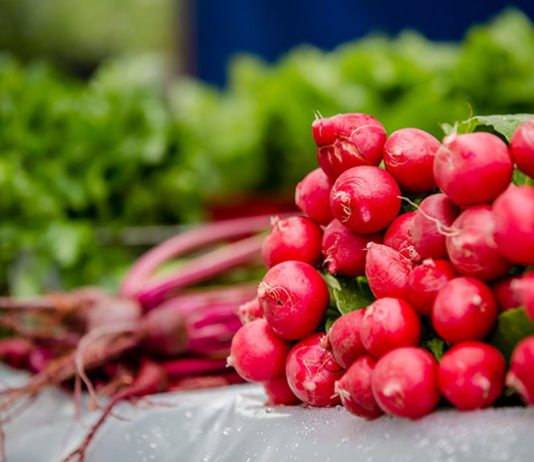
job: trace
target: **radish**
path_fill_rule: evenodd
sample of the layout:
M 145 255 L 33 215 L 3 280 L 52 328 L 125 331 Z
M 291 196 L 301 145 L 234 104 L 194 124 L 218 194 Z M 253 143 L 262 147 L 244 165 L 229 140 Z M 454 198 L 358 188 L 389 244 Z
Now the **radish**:
M 337 319 L 332 325 L 327 335 L 332 354 L 334 358 L 344 369 L 348 369 L 355 360 L 366 353 L 366 351 L 360 339 L 360 326 L 365 310 L 359 309 L 346 314 Z
M 410 193 L 416 194 L 425 193 L 436 188 L 433 172 L 433 167 L 434 157 L 441 144 L 437 139 L 425 131 L 414 128 L 403 128 L 392 133 L 385 142 L 383 149 L 383 156 L 386 169 L 392 174 L 399 184 L 402 189 Z
M 389 352 L 377 362 L 371 380 L 373 395 L 381 409 L 388 414 L 413 419 L 417 419 L 431 412 L 438 404 L 440 400 L 440 393 L 438 385 L 438 365 L 432 354 L 420 348 L 412 347 L 402 347 Z
M 532 178 L 534 175 L 534 117 L 522 123 L 515 131 L 510 141 L 510 148 L 517 167 L 524 173 Z
M 447 258 L 446 237 L 455 231 L 449 227 L 460 213 L 460 209 L 444 194 L 434 194 L 424 199 L 419 206 L 412 224 L 412 237 L 415 249 L 420 256 L 424 259 L 429 258 L 440 259 Z
M 522 276 L 520 282 L 518 283 L 518 287 L 521 304 L 525 309 L 532 322 L 534 322 L 534 272 L 530 272 Z
M 407 300 L 418 313 L 430 317 L 433 304 L 439 290 L 449 281 L 458 276 L 450 263 L 446 260 L 442 260 L 426 259 L 418 266 L 413 269 L 409 275 L 406 296 Z
M 489 281 L 506 274 L 511 269 L 512 264 L 501 256 L 494 239 L 495 223 L 491 205 L 481 205 L 471 207 L 461 213 L 451 226 L 455 230 L 446 239 L 447 254 L 455 270 L 463 275 L 475 277 L 482 280 Z
M 402 256 L 415 263 L 421 262 L 421 258 L 415 249 L 412 234 L 412 228 L 416 213 L 414 212 L 409 212 L 398 216 L 388 227 L 384 236 L 383 244 L 399 252 Z
M 415 346 L 419 344 L 421 333 L 421 322 L 416 312 L 406 301 L 396 298 L 382 298 L 374 302 L 366 308 L 360 323 L 360 336 L 362 344 L 372 357 L 379 358 L 388 352 L 396 348 L 406 346 Z
M 362 356 L 355 361 L 345 373 L 342 378 L 335 383 L 335 390 L 339 395 L 343 405 L 348 411 L 357 416 L 369 420 L 377 419 L 383 412 L 378 405 L 372 393 L 371 382 L 372 374 L 376 364 L 375 360 L 369 356 Z
M 252 321 L 263 317 L 263 311 L 260 303 L 258 297 L 255 297 L 254 299 L 247 302 L 241 305 L 237 309 L 237 314 L 243 325 Z
M 367 252 L 366 248 L 369 242 L 382 242 L 382 234 L 357 235 L 351 232 L 346 226 L 342 225 L 339 221 L 334 219 L 330 223 L 324 230 L 322 245 L 322 250 L 328 270 L 331 274 L 340 274 L 351 277 L 361 276 L 365 274 L 365 264 Z
M 333 217 L 330 208 L 330 193 L 332 184 L 322 169 L 317 168 L 304 177 L 304 179 L 297 185 L 295 193 L 295 202 L 302 212 L 319 224 L 325 225 L 329 223 Z
M 322 231 L 320 227 L 310 219 L 305 217 L 298 216 L 285 219 L 273 218 L 273 227 L 270 233 L 262 245 L 262 257 L 265 264 L 269 268 L 281 262 L 290 260 L 301 261 L 314 265 L 321 260 L 321 249 Z
M 502 255 L 509 260 L 515 263 L 526 265 L 530 265 L 534 264 L 534 188 L 527 186 L 510 188 L 498 197 L 494 204 L 493 212 L 495 223 L 495 240 Z
M 534 405 L 534 334 L 522 340 L 515 348 L 511 358 L 510 369 L 506 378 L 506 384 L 516 390 L 527 405 Z
M 500 280 L 493 284 L 492 288 L 498 307 L 501 312 L 521 306 L 521 296 L 519 288 L 521 278 L 517 277 L 509 277 Z
M 439 291 L 432 309 L 432 322 L 435 330 L 445 341 L 455 344 L 467 340 L 480 340 L 487 336 L 497 320 L 497 307 L 492 291 L 480 280 L 468 277 L 458 277 L 446 283 Z
M 397 215 L 400 209 L 400 188 L 392 176 L 384 170 L 373 166 L 361 166 L 351 168 L 340 175 L 332 187 L 330 198 L 330 204 L 333 216 L 352 231 L 359 234 L 366 234 L 375 233 L 387 227 Z
M 413 264 L 398 252 L 384 245 L 373 243 L 368 244 L 368 250 L 365 271 L 371 290 L 376 298 L 389 297 L 395 297 L 406 298 L 409 276 L 413 268 Z
M 265 404 L 268 405 L 296 405 L 301 402 L 290 389 L 285 375 L 282 376 L 263 383 L 263 386 L 268 398 Z
M 443 144 L 436 153 L 433 168 L 435 180 L 442 191 L 455 203 L 463 206 L 479 204 L 490 202 L 506 189 L 511 182 L 513 170 L 513 161 L 508 147 L 498 136 L 484 132 L 478 132 L 462 135 L 452 134 L 446 137 Z
M 286 374 L 288 383 L 291 390 L 300 400 L 309 405 L 320 407 L 335 405 L 340 403 L 339 395 L 335 391 L 335 382 L 343 376 L 344 370 L 335 360 L 330 352 L 324 348 L 325 334 L 315 334 L 297 343 L 288 354 L 286 362 Z
M 382 148 L 386 139 L 386 131 L 380 122 L 370 115 L 358 113 L 351 114 L 341 114 L 328 118 L 316 119 L 312 124 L 312 134 L 318 149 L 317 153 L 319 165 L 329 178 L 333 181 L 343 172 L 350 168 L 363 165 L 379 165 L 382 155 Z
M 234 367 L 240 376 L 244 379 L 250 382 L 264 382 L 279 377 L 283 375 L 285 362 L 288 353 L 291 347 L 290 343 L 277 337 L 264 319 L 258 319 L 243 326 L 237 331 L 232 340 L 230 356 L 228 358 L 228 364 Z
M 289 261 L 278 264 L 269 270 L 260 284 L 258 290 L 258 297 L 264 313 L 265 318 L 275 333 L 284 339 L 293 340 L 303 338 L 313 333 L 322 319 L 329 302 L 329 295 L 327 286 L 320 274 L 311 266 L 305 262 Z
M 438 379 L 441 392 L 448 401 L 460 410 L 470 410 L 488 407 L 500 396 L 503 391 L 506 371 L 506 365 L 504 357 L 495 347 L 479 341 L 467 341 L 458 344 L 445 353 L 440 362 Z

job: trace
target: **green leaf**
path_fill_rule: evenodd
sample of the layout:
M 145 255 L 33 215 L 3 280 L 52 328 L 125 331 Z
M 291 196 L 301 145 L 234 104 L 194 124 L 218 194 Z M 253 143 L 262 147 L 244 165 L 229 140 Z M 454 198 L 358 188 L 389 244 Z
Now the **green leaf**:
M 336 307 L 331 307 L 328 308 L 328 309 L 325 316 L 325 332 L 328 332 L 333 324 L 341 315 L 339 311 Z
M 444 341 L 438 337 L 434 337 L 423 342 L 421 347 L 425 349 L 434 355 L 437 361 L 440 361 L 443 355 L 445 350 L 445 346 L 446 346 Z
M 447 135 L 455 132 L 459 134 L 471 133 L 477 131 L 492 131 L 503 136 L 509 142 L 514 132 L 521 123 L 534 117 L 534 114 L 523 114 L 488 115 L 486 116 L 474 116 L 458 123 L 453 126 L 449 124 L 442 124 L 442 128 Z
M 364 277 L 352 278 L 341 276 L 334 276 L 328 273 L 322 275 L 330 289 L 331 295 L 339 312 L 343 315 L 358 309 L 365 308 L 375 300 Z
M 534 334 L 534 325 L 529 318 L 523 308 L 516 308 L 504 312 L 499 315 L 498 322 L 490 340 L 490 343 L 500 350 L 508 361 L 515 347 L 521 340 L 530 335 Z

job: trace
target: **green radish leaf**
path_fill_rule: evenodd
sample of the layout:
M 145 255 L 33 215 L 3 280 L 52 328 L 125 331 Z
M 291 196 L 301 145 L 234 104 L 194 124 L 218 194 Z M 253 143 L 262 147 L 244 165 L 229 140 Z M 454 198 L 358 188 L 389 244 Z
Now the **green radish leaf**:
M 514 349 L 521 340 L 530 335 L 534 334 L 534 325 L 526 313 L 524 309 L 520 307 L 506 311 L 500 314 L 494 331 L 490 340 L 490 343 L 500 350 L 507 360 L 509 360 Z
M 327 309 L 327 311 L 325 317 L 325 332 L 329 331 L 333 324 L 341 315 L 339 311 L 336 306 L 332 306 Z
M 445 343 L 442 339 L 438 337 L 434 337 L 423 342 L 421 346 L 428 351 L 433 354 L 437 361 L 439 362 L 443 356 L 445 349 Z
M 334 276 L 328 273 L 324 273 L 323 276 L 330 289 L 331 299 L 335 304 L 339 312 L 343 315 L 358 309 L 365 308 L 375 300 L 365 277 L 352 278 L 341 276 Z
M 509 142 L 514 132 L 520 124 L 529 119 L 533 118 L 534 114 L 507 114 L 503 115 L 473 116 L 473 117 L 457 123 L 453 126 L 449 124 L 442 124 L 442 128 L 447 135 L 455 132 L 459 134 L 471 133 L 477 131 L 491 131 L 501 135 Z

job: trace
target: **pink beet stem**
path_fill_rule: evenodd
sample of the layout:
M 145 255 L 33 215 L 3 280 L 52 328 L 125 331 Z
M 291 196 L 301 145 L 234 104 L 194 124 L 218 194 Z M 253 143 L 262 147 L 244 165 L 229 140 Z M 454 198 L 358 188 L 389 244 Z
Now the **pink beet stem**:
M 174 237 L 153 248 L 138 259 L 130 269 L 122 282 L 119 292 L 121 296 L 133 296 L 160 265 L 171 259 L 191 250 L 211 244 L 257 232 L 268 229 L 270 221 L 270 216 L 262 215 L 262 216 L 234 219 L 205 225 Z
M 185 286 L 205 280 L 227 270 L 240 265 L 251 260 L 259 255 L 264 236 L 253 236 L 214 250 L 192 260 L 177 270 L 172 275 L 160 278 L 146 285 L 137 295 L 137 299 L 145 306 L 153 306 L 158 304 L 174 291 Z
M 172 380 L 184 377 L 218 372 L 219 371 L 226 371 L 226 359 L 222 358 L 215 359 L 209 358 L 199 358 L 194 357 L 190 358 L 185 358 L 168 361 L 162 364 L 161 365 L 167 374 L 169 379 Z

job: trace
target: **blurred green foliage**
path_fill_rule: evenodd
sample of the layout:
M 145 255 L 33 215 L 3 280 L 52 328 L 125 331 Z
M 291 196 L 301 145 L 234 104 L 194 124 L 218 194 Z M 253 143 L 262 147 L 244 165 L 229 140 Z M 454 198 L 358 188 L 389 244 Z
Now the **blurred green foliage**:
M 0 58 L 0 289 L 26 295 L 50 287 L 66 287 L 94 283 L 113 287 L 133 256 L 131 249 L 99 245 L 95 228 L 102 227 L 115 231 L 126 226 L 194 222 L 203 219 L 205 201 L 239 191 L 288 190 L 317 164 L 310 126 L 316 110 L 326 117 L 339 112 L 368 112 L 382 121 L 389 132 L 407 126 L 419 127 L 441 137 L 440 123 L 452 123 L 475 114 L 534 112 L 534 27 L 520 12 L 510 11 L 487 26 L 472 27 L 462 44 L 435 44 L 410 31 L 393 39 L 378 35 L 348 43 L 329 53 L 308 47 L 296 48 L 272 66 L 252 56 L 237 56 L 230 67 L 229 87 L 221 91 L 189 78 L 169 80 L 163 59 L 144 55 L 113 60 L 104 64 L 88 82 L 73 80 L 43 64 L 22 65 L 7 56 Z

